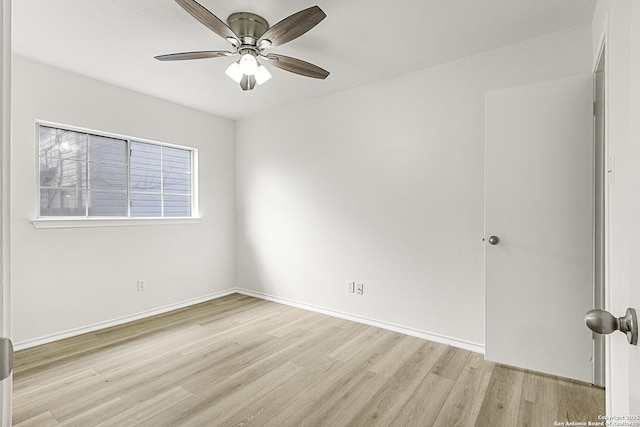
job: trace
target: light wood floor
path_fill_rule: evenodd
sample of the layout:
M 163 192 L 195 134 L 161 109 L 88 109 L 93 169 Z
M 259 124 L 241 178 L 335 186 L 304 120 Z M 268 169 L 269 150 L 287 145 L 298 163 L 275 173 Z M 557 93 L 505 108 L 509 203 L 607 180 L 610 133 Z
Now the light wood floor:
M 597 416 L 604 413 L 604 393 L 600 388 L 485 362 L 482 355 L 377 328 L 236 294 L 224 298 L 155 317 L 15 353 L 13 422 L 17 426 L 242 426 L 476 426 L 480 427 L 517 426 L 552 427 L 555 421 L 597 421 Z

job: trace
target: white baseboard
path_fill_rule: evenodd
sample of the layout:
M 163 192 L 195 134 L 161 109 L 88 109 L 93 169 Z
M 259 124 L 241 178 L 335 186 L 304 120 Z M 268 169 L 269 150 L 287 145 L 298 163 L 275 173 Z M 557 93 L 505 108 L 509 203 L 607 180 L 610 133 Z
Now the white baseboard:
M 238 288 L 234 291 L 241 294 L 287 305 L 336 317 L 381 328 L 424 339 L 483 354 L 485 350 L 484 345 L 439 334 L 419 330 L 382 321 L 325 308 L 283 298 L 272 295 L 240 288 Z
M 237 292 L 236 288 L 232 288 L 227 290 L 210 294 L 204 296 L 149 310 L 111 320 L 73 329 L 59 333 L 15 343 L 14 344 L 14 350 L 17 351 L 36 346 L 71 337 L 115 326 L 134 321 L 186 307 L 226 296 Z
M 127 316 L 78 328 L 46 336 L 15 343 L 13 347 L 16 351 L 87 333 L 119 325 L 208 301 L 236 293 L 283 304 L 340 318 L 381 328 L 432 341 L 479 353 L 484 354 L 484 346 L 480 344 L 395 324 L 325 308 L 263 293 L 240 288 L 232 288 L 227 290 L 210 294 L 200 297 Z

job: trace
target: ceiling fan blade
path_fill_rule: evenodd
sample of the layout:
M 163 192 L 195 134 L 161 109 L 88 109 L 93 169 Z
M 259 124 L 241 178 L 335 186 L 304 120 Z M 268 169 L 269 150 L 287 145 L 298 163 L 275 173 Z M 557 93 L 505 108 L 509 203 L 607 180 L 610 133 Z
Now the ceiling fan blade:
M 320 67 L 302 60 L 278 54 L 269 54 L 265 56 L 270 60 L 270 64 L 287 71 L 308 77 L 320 79 L 325 79 L 330 73 Z
M 269 40 L 272 46 L 277 46 L 288 42 L 302 35 L 314 27 L 327 16 L 318 6 L 312 6 L 287 17 L 274 25 L 261 36 L 258 45 L 263 40 Z
M 240 83 L 241 88 L 245 91 L 254 89 L 256 85 L 256 80 L 254 76 L 252 75 L 243 75 L 242 79 Z
M 163 55 L 155 56 L 155 59 L 162 61 L 172 61 L 187 60 L 200 59 L 215 58 L 225 56 L 229 56 L 233 55 L 233 52 L 223 51 L 198 51 L 194 52 L 186 52 L 167 54 Z
M 238 37 L 225 23 L 207 9 L 194 0 L 175 0 L 177 4 L 199 21 L 215 33 L 224 38 L 230 38 L 237 41 Z

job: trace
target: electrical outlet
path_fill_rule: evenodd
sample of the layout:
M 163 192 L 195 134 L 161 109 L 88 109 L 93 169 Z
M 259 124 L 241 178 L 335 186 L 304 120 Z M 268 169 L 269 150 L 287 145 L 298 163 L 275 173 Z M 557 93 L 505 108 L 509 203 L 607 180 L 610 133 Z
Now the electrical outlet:
M 348 283 L 348 292 L 350 293 L 354 293 L 355 291 L 355 281 L 354 283 L 353 281 Z
M 137 283 L 137 290 L 140 291 L 144 291 L 145 289 L 145 282 L 142 280 L 138 280 Z
M 363 295 L 364 289 L 364 284 L 360 283 L 356 285 L 356 293 L 359 295 Z

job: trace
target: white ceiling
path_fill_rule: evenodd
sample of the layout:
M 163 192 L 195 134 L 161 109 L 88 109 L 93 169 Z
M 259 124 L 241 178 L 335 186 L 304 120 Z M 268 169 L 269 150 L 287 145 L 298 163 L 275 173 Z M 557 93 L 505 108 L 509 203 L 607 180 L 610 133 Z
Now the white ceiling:
M 91 77 L 221 116 L 236 119 L 278 107 L 292 104 L 414 71 L 590 21 L 594 11 L 596 0 L 262 0 L 199 0 L 203 5 L 224 21 L 232 12 L 245 11 L 260 14 L 272 25 L 291 14 L 316 4 L 327 14 L 327 18 L 304 36 L 269 51 L 306 60 L 330 71 L 331 75 L 324 81 L 303 77 L 269 66 L 274 79 L 252 91 L 245 92 L 223 73 L 233 58 L 169 62 L 157 62 L 153 57 L 160 54 L 200 50 L 228 50 L 230 45 L 193 18 L 172 0 L 14 0 L 14 53 Z

